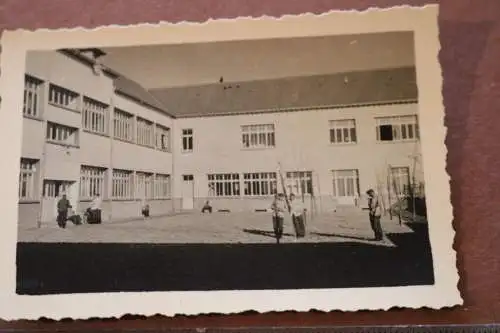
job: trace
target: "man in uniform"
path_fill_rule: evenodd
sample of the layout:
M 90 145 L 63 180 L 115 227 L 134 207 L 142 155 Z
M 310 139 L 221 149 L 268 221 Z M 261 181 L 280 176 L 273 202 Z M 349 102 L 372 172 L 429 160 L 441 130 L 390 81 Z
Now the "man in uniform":
M 285 197 L 283 193 L 276 194 L 271 208 L 273 212 L 273 227 L 277 243 L 280 243 L 280 239 L 282 238 L 283 232 L 284 214 L 287 209 L 286 204 Z
M 371 227 L 375 235 L 375 241 L 379 241 L 383 239 L 383 233 L 380 220 L 381 218 L 381 208 L 380 203 L 378 197 L 373 189 L 369 189 L 366 193 L 368 197 L 369 216 Z

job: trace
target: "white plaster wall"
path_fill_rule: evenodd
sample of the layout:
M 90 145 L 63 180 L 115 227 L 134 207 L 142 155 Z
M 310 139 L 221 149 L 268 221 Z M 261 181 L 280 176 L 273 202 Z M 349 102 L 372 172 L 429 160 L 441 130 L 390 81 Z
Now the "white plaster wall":
M 366 189 L 377 187 L 377 173 L 386 177 L 388 165 L 414 168 L 410 156 L 415 150 L 419 151 L 418 143 L 413 142 L 399 143 L 381 143 L 376 141 L 376 117 L 383 116 L 418 114 L 418 104 L 380 106 L 282 113 L 201 118 L 176 119 L 176 135 L 174 139 L 175 155 L 175 197 L 180 198 L 181 194 L 179 190 L 182 184 L 182 174 L 193 174 L 195 179 L 195 197 L 206 197 L 208 190 L 207 173 L 275 172 L 280 162 L 284 171 L 314 171 L 313 181 L 316 185 L 315 192 L 326 196 L 332 194 L 332 183 L 331 170 L 344 169 L 358 169 L 360 177 L 360 189 L 363 194 Z M 275 123 L 276 147 L 270 149 L 248 150 L 242 148 L 241 137 L 241 125 L 262 124 Z M 350 145 L 331 145 L 329 137 L 329 119 L 356 119 L 358 143 Z M 182 128 L 192 128 L 194 133 L 194 151 L 190 153 L 181 153 L 181 132 Z

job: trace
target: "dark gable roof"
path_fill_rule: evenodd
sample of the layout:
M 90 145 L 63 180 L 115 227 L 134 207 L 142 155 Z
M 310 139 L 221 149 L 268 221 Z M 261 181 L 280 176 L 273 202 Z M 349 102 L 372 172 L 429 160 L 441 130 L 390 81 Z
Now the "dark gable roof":
M 418 97 L 415 68 L 411 67 L 400 68 L 302 77 L 293 77 L 278 79 L 246 82 L 218 83 L 200 86 L 180 87 L 150 90 L 151 94 L 171 113 L 176 117 L 196 117 L 263 112 L 271 112 L 279 110 L 302 109 L 326 107 L 336 107 L 364 104 L 378 104 L 405 101 L 415 101 Z
M 138 83 L 123 76 L 118 76 L 114 81 L 116 93 L 120 94 L 132 99 L 137 102 L 141 104 L 145 105 L 171 116 L 173 116 L 165 106 L 160 102 L 149 92 Z

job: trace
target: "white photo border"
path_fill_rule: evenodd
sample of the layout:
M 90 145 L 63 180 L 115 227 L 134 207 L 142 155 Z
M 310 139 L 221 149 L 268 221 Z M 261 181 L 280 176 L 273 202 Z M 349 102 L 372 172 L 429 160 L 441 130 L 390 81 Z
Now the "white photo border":
M 384 9 L 373 8 L 365 11 L 333 11 L 319 15 L 309 13 L 295 16 L 226 19 L 212 20 L 202 23 L 167 23 L 101 27 L 94 29 L 70 29 L 26 31 L 5 31 L 2 36 L 1 73 L 1 87 L 0 138 L 4 144 L 0 171 L 3 176 L 2 193 L 2 229 L 0 245 L 0 305 L 0 317 L 7 320 L 48 318 L 57 319 L 66 318 L 83 319 L 91 317 L 118 317 L 125 314 L 146 315 L 160 314 L 170 316 L 177 314 L 193 315 L 207 313 L 238 313 L 250 310 L 261 312 L 290 310 L 303 311 L 315 310 L 326 311 L 388 310 L 393 307 L 419 308 L 424 307 L 437 309 L 463 304 L 457 284 L 459 280 L 453 243 L 455 233 L 452 226 L 453 215 L 450 200 L 449 176 L 446 171 L 447 150 L 445 144 L 444 108 L 442 97 L 442 78 L 438 55 L 439 50 L 438 5 L 428 5 L 423 7 L 402 6 Z M 414 31 L 422 150 L 425 177 L 430 240 L 432 250 L 435 284 L 427 286 L 301 290 L 166 292 L 136 292 L 29 296 L 16 294 L 17 200 L 22 121 L 21 107 L 26 51 L 47 49 L 189 43 L 276 38 L 281 38 L 387 32 L 388 31 Z

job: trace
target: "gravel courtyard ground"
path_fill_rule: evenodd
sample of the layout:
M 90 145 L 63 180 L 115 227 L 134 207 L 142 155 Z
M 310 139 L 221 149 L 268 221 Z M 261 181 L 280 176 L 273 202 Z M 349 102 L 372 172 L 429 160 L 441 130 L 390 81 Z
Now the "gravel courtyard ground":
M 203 214 L 194 212 L 170 216 L 122 222 L 105 223 L 98 225 L 82 225 L 76 226 L 70 223 L 66 229 L 59 228 L 55 225 L 25 230 L 19 230 L 19 242 L 33 242 L 96 243 L 206 243 L 210 244 L 223 243 L 275 243 L 271 219 L 271 213 L 223 213 Z M 381 242 L 372 241 L 373 236 L 367 216 L 367 212 L 354 208 L 334 212 L 317 215 L 307 223 L 307 236 L 298 242 L 352 242 L 376 244 L 383 246 L 395 246 L 388 238 Z M 405 225 L 399 225 L 397 218 L 390 219 L 386 217 L 381 220 L 385 233 L 396 234 L 413 232 Z M 294 232 L 289 216 L 285 221 L 283 243 L 295 242 Z

